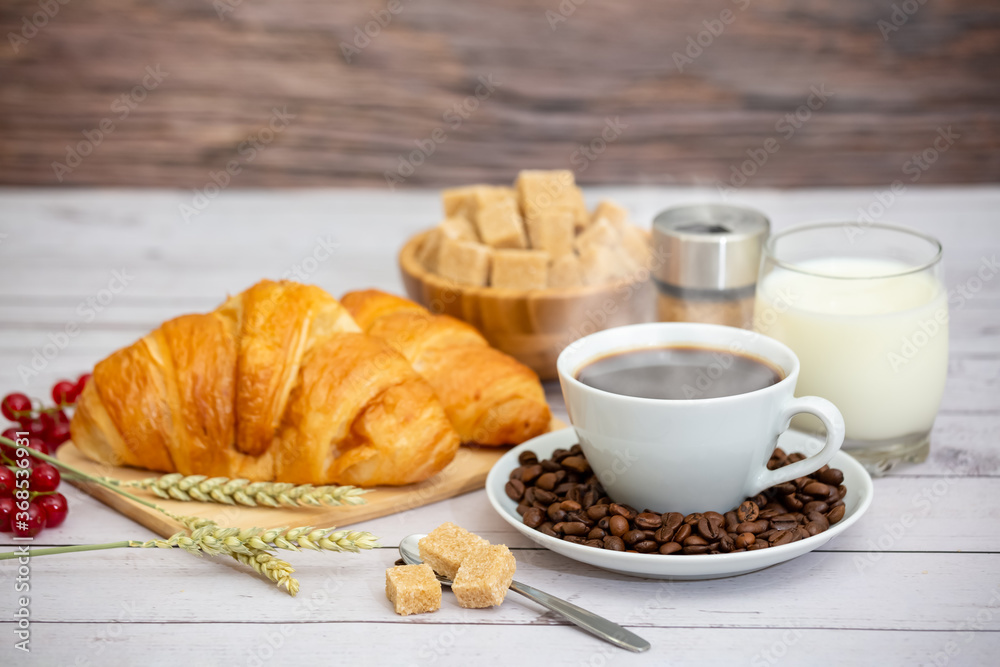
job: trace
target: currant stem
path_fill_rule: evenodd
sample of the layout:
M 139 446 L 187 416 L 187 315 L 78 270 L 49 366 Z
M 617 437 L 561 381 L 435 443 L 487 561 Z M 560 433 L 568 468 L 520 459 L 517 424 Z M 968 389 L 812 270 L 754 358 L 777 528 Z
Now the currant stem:
M 89 482 L 97 484 L 148 507 L 167 514 L 164 510 L 154 503 L 134 495 L 112 484 L 110 484 L 99 478 L 86 473 L 71 465 L 61 461 L 49 455 L 44 454 L 36 450 L 25 448 L 29 455 L 39 458 L 61 469 L 65 469 L 74 475 Z M 19 447 L 16 443 L 7 438 L 0 436 L 0 442 L 15 447 Z

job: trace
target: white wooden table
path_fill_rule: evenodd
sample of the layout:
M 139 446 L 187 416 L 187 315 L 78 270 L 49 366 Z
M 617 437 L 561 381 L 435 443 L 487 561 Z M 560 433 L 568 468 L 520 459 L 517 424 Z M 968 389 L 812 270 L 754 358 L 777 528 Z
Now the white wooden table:
M 529 664 L 996 664 L 1000 641 L 1000 282 L 992 265 L 1000 254 L 1000 187 L 907 189 L 882 217 L 937 235 L 946 247 L 946 281 L 957 293 L 951 304 L 951 356 L 947 388 L 927 463 L 898 469 L 876 483 L 875 504 L 860 522 L 825 548 L 771 569 L 723 581 L 665 582 L 613 575 L 534 547 L 493 514 L 482 491 L 365 524 L 382 539 L 383 548 L 358 555 L 292 554 L 303 591 L 294 599 L 221 559 L 199 559 L 177 550 L 119 550 L 46 557 L 32 561 L 30 574 L 31 654 L 13 650 L 14 562 L 0 564 L 0 664 L 76 665 L 349 664 L 408 665 Z M 224 297 L 264 277 L 298 276 L 335 293 L 370 285 L 400 291 L 394 255 L 405 237 L 436 220 L 439 205 L 433 192 L 390 194 L 383 191 L 224 192 L 186 225 L 178 210 L 192 193 L 168 191 L 0 190 L 0 393 L 18 390 L 45 397 L 55 379 L 79 375 L 101 358 L 179 313 L 212 310 Z M 384 569 L 393 563 L 401 536 L 431 529 L 447 519 L 516 549 L 518 578 L 627 625 L 653 643 L 652 652 L 636 656 L 603 644 L 514 594 L 500 609 L 462 611 L 448 594 L 439 613 L 406 618 L 395 616 L 384 594 Z M 777 228 L 814 219 L 857 219 L 859 207 L 876 211 L 876 188 L 859 190 L 745 191 L 737 201 L 767 211 Z M 151 538 L 150 532 L 70 487 L 70 516 L 62 527 L 41 533 L 36 545 L 60 545 Z M 714 190 L 616 189 L 586 193 L 592 199 L 609 194 L 630 207 L 636 219 L 647 225 L 658 209 L 677 203 L 718 198 Z M 17 371 L 73 321 L 80 331 L 26 383 Z M 127 276 L 128 286 L 117 295 L 106 291 L 116 271 Z M 547 388 L 557 414 L 565 418 L 557 385 Z M 325 262 L 310 259 L 323 244 L 337 246 Z

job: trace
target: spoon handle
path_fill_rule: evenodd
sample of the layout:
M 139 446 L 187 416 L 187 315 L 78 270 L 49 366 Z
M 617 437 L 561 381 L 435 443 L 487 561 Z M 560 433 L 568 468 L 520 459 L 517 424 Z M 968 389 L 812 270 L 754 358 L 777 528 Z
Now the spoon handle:
M 563 616 L 571 622 L 585 630 L 610 643 L 625 649 L 636 652 L 647 651 L 650 647 L 649 642 L 621 626 L 573 604 L 520 582 L 512 581 L 510 589 L 534 601 L 544 607 Z

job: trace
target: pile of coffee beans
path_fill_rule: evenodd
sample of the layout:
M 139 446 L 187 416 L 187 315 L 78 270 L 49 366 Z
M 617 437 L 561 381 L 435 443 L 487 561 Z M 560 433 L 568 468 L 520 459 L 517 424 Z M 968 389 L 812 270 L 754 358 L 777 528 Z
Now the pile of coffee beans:
M 548 460 L 540 461 L 535 453 L 526 450 L 519 457 L 519 467 L 512 471 L 505 488 L 506 494 L 518 504 L 517 510 L 526 525 L 550 536 L 574 543 L 616 551 L 685 555 L 729 553 L 756 550 L 786 544 L 821 533 L 843 518 L 845 513 L 843 475 L 840 470 L 824 466 L 811 475 L 772 487 L 723 514 L 713 511 L 683 515 L 677 512 L 659 513 L 613 502 L 605 493 L 578 445 L 568 449 L 556 449 Z M 805 458 L 802 453 L 787 454 L 778 447 L 769 459 L 768 468 L 772 470 Z

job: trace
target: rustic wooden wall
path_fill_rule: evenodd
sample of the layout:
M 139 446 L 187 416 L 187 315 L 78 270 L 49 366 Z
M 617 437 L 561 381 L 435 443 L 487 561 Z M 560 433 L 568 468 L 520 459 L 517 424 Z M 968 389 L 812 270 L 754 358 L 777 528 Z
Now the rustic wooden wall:
M 572 167 L 584 183 L 715 183 L 729 178 L 751 154 L 764 164 L 745 166 L 748 186 L 781 186 L 998 181 L 1000 175 L 1000 7 L 995 0 L 713 0 L 681 2 L 561 0 L 364 0 L 5 0 L 0 7 L 0 183 L 202 187 L 230 163 L 232 186 L 382 185 L 420 141 L 431 155 L 414 154 L 398 185 L 437 185 L 475 180 L 508 181 L 520 167 Z M 778 124 L 821 87 L 833 94 L 799 128 Z M 465 119 L 448 112 L 475 93 L 487 76 L 497 85 Z M 366 25 L 376 36 L 346 60 L 343 50 Z M 273 136 L 265 129 L 276 106 L 295 116 Z M 154 90 L 141 89 L 147 66 L 167 73 Z M 578 149 L 602 136 L 613 139 L 588 157 Z M 910 159 L 924 151 L 936 160 L 925 169 Z M 706 45 L 685 53 L 690 39 Z M 950 126 L 951 142 L 935 139 Z M 385 27 L 375 25 L 372 12 L 380 13 Z M 241 143 L 254 136 L 258 147 Z

